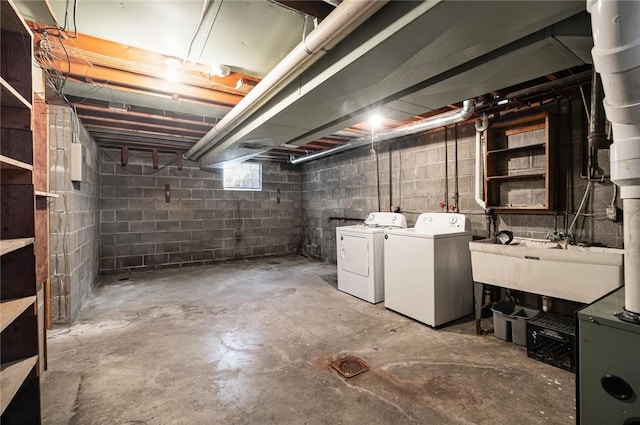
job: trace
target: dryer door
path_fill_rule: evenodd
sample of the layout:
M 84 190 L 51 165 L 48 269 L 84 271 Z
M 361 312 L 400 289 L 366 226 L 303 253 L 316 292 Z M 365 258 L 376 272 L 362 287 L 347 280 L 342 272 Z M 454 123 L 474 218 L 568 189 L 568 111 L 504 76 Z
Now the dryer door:
M 369 241 L 367 237 L 342 234 L 339 241 L 339 251 L 340 261 L 342 270 L 365 277 L 369 277 Z

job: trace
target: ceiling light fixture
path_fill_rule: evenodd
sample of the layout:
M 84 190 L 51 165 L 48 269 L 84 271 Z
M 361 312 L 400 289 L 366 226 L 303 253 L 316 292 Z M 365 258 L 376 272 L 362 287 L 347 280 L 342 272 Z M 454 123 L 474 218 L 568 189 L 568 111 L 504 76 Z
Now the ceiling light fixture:
M 381 128 L 384 121 L 383 117 L 378 114 L 374 114 L 369 117 L 368 122 L 371 129 L 377 129 Z
M 166 66 L 171 69 L 179 69 L 182 65 L 182 60 L 178 58 L 170 56 L 166 57 L 165 57 L 164 61 L 163 61 Z
M 229 75 L 231 71 L 230 68 L 224 65 L 218 65 L 220 64 L 212 66 L 212 74 L 219 77 L 225 77 Z

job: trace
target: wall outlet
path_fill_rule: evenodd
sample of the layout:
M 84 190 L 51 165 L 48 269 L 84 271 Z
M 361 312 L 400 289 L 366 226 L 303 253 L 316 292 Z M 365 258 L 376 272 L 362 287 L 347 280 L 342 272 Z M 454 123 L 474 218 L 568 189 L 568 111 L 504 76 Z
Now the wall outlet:
M 606 218 L 612 221 L 616 221 L 617 219 L 618 214 L 617 207 L 613 206 L 611 206 L 606 208 Z

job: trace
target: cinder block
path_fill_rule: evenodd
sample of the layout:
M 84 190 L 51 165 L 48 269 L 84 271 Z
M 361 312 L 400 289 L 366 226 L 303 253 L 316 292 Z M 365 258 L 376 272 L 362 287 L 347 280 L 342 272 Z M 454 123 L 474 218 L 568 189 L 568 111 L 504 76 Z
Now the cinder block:
M 114 222 L 112 223 L 101 223 L 100 228 L 102 234 L 117 233 L 124 233 L 129 231 L 129 222 Z
M 141 243 L 143 238 L 143 233 L 124 233 L 120 234 L 112 235 L 115 236 L 115 245 L 125 245 L 137 243 Z
M 144 265 L 154 265 L 165 264 L 169 262 L 169 258 L 168 254 L 155 254 L 153 255 L 145 255 L 144 258 Z
M 180 221 L 176 220 L 171 220 L 167 221 L 158 221 L 155 223 L 157 232 L 158 231 L 167 231 L 180 230 Z
M 166 223 L 161 221 L 160 222 L 150 221 L 133 221 L 129 223 L 129 232 L 138 232 L 143 233 L 148 232 L 155 231 L 157 223 Z
M 130 256 L 116 257 L 116 268 L 125 268 L 139 266 L 143 266 L 143 256 L 137 255 L 132 255 Z

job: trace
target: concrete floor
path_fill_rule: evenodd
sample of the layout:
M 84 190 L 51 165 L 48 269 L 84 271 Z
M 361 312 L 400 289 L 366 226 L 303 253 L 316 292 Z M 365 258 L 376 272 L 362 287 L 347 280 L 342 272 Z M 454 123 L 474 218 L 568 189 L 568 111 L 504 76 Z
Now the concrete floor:
M 140 273 L 124 276 L 110 276 L 101 281 L 73 326 L 55 329 L 49 332 L 49 368 L 42 380 L 44 424 L 110 425 L 183 424 L 574 424 L 575 408 L 574 374 L 528 359 L 524 348 L 487 336 L 475 336 L 472 318 L 437 331 L 385 309 L 383 303 L 372 305 L 336 290 L 328 281 L 335 278 L 335 266 L 296 257 L 274 259 Z M 342 378 L 328 364 L 346 354 L 358 355 L 369 363 L 371 370 L 350 379 Z

